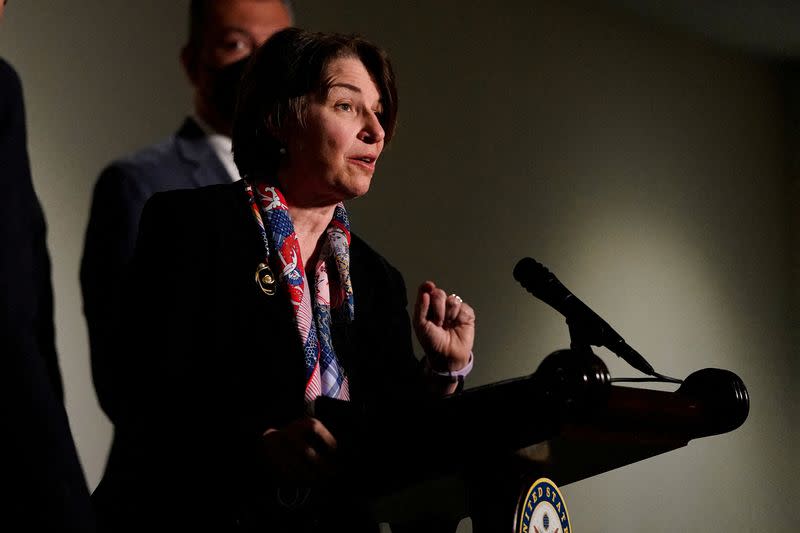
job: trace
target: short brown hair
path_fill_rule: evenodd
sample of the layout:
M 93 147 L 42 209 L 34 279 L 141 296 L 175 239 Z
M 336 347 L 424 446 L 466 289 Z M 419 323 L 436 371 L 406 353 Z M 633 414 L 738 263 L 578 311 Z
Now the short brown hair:
M 382 111 L 379 121 L 384 130 L 386 143 L 390 142 L 395 129 L 398 105 L 395 77 L 391 64 L 385 51 L 360 36 L 311 32 L 295 28 L 288 28 L 273 35 L 257 50 L 249 63 L 241 82 L 232 135 L 234 159 L 241 175 L 256 179 L 272 179 L 277 171 L 280 158 L 281 142 L 278 137 L 291 123 L 302 127 L 309 96 L 323 93 L 326 89 L 324 82 L 325 71 L 332 60 L 345 57 L 359 58 L 376 84 L 381 98 Z

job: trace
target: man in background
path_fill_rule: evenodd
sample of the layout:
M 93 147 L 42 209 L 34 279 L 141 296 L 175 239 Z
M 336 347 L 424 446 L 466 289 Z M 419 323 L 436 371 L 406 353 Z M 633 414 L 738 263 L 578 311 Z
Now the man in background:
M 0 475 L 3 496 L 0 502 L 0 525 L 23 524 L 25 530 L 62 531 L 94 531 L 94 521 L 87 487 L 75 447 L 63 402 L 63 391 L 54 338 L 53 309 L 50 263 L 46 242 L 46 226 L 44 216 L 32 183 L 28 156 L 24 105 L 19 77 L 8 63 L 0 58 L 0 418 L 2 422 L 0 433 Z M 0 1 L 0 22 L 3 17 L 7 0 Z
M 112 163 L 102 172 L 95 187 L 80 273 L 84 307 L 89 332 L 93 378 L 100 405 L 113 422 L 120 402 L 125 401 L 127 385 L 115 366 L 116 347 L 113 332 L 122 305 L 121 296 L 127 269 L 134 251 L 140 216 L 145 203 L 154 193 L 173 189 L 192 188 L 235 181 L 240 177 L 233 162 L 230 137 L 238 83 L 245 63 L 255 49 L 274 33 L 290 25 L 292 20 L 289 0 L 191 0 L 189 38 L 180 55 L 183 68 L 193 88 L 193 112 L 171 138 Z M 203 216 L 197 212 L 186 216 Z

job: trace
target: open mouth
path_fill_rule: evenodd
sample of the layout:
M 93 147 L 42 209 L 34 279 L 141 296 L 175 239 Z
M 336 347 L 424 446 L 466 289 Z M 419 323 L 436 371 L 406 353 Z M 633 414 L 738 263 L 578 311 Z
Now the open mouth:
M 360 165 L 365 166 L 371 169 L 374 168 L 375 163 L 376 159 L 375 157 L 365 156 L 361 156 L 355 157 L 350 158 L 350 160 Z

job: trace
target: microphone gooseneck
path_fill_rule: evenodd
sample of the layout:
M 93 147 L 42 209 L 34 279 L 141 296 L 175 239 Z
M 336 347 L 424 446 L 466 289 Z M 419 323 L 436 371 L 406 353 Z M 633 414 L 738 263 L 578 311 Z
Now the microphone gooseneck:
M 566 318 L 574 343 L 578 340 L 574 338 L 576 334 L 580 336 L 580 341 L 596 346 L 604 346 L 638 370 L 648 375 L 663 377 L 655 372 L 651 365 L 599 316 L 580 300 L 559 281 L 546 267 L 529 257 L 520 260 L 514 268 L 513 276 L 528 292 L 552 307 Z

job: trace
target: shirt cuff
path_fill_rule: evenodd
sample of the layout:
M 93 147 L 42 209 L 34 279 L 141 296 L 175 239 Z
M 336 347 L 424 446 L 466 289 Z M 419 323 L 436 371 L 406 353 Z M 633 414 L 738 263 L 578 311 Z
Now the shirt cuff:
M 472 352 L 470 352 L 469 361 L 463 368 L 454 371 L 440 372 L 433 369 L 430 364 L 430 360 L 427 355 L 423 358 L 424 364 L 424 371 L 427 376 L 435 377 L 451 383 L 458 383 L 463 382 L 465 377 L 470 373 L 473 367 L 474 358 Z

